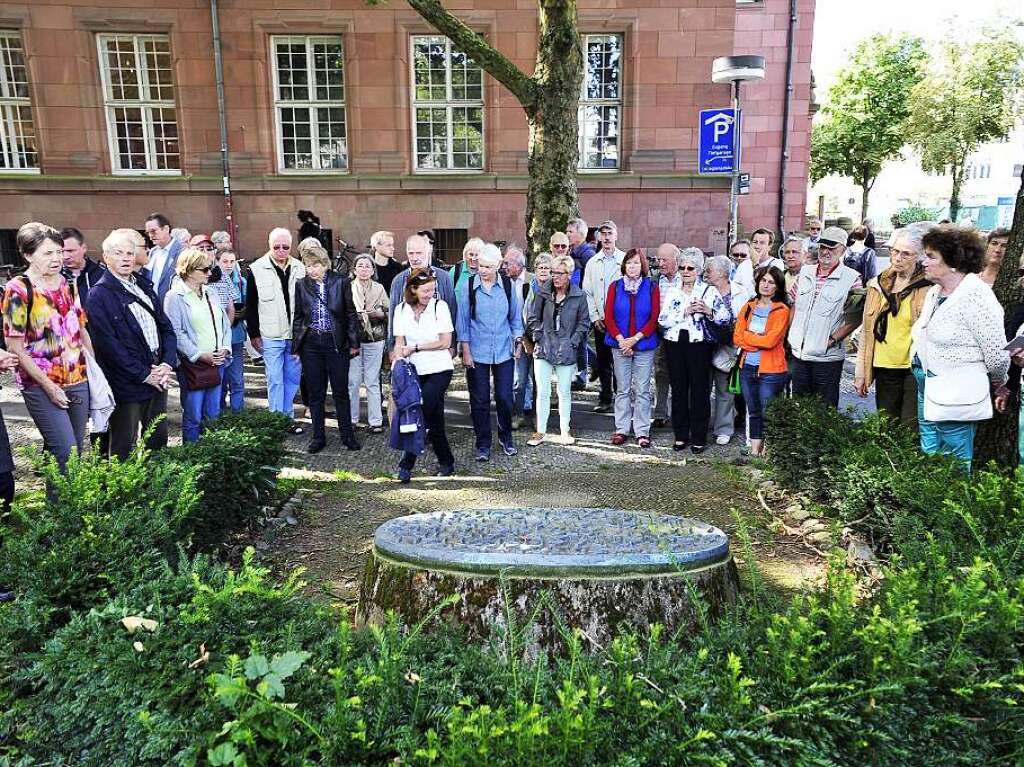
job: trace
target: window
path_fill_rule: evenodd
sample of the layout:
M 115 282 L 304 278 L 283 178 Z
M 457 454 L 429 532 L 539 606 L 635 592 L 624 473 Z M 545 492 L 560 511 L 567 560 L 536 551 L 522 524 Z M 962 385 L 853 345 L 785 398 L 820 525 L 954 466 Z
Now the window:
M 481 68 L 466 55 L 453 48 L 448 38 L 436 36 L 416 36 L 412 38 L 413 132 L 415 167 L 416 171 L 475 171 L 483 168 L 483 76 Z
M 16 268 L 24 263 L 17 249 L 17 229 L 9 228 L 0 229 L 0 267 L 11 267 Z M 9 270 L 0 269 L 0 275 L 6 276 L 8 280 L 11 275 Z
M 17 32 L 0 31 L 0 171 L 15 171 L 37 173 L 39 165 L 28 87 L 27 72 L 20 36 Z
M 454 265 L 463 260 L 462 252 L 468 240 L 468 229 L 450 229 L 434 228 L 435 244 L 435 256 L 444 263 Z
M 623 40 L 621 35 L 583 35 L 585 71 L 579 109 L 579 167 L 583 169 L 619 169 L 619 142 L 622 101 L 621 88 L 621 57 Z
M 122 174 L 180 174 L 180 152 L 169 40 L 166 35 L 100 35 L 98 39 L 100 65 L 113 171 Z
M 275 106 L 278 128 L 278 164 L 281 171 L 344 171 L 348 169 L 343 50 L 341 37 L 289 37 L 273 37 Z

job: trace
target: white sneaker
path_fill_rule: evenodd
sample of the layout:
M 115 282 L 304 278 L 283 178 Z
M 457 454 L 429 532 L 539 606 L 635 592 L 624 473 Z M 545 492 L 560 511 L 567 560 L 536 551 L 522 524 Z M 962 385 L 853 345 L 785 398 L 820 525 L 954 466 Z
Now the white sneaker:
M 575 444 L 576 440 L 571 434 L 566 433 L 559 435 L 558 442 L 563 445 L 571 445 Z
M 720 446 L 728 445 L 732 437 L 725 435 L 718 435 L 716 438 L 716 444 Z

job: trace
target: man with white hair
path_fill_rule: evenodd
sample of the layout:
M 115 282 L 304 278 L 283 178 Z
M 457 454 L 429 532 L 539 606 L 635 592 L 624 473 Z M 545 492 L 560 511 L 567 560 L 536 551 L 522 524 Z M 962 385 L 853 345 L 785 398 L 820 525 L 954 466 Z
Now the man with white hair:
M 585 266 L 595 254 L 593 247 L 586 240 L 588 229 L 586 221 L 581 218 L 573 218 L 568 221 L 565 233 L 569 239 L 570 249 L 569 254 L 573 259 L 582 276 Z
M 393 232 L 382 230 L 374 233 L 370 239 L 370 248 L 372 253 L 376 274 L 377 281 L 383 286 L 385 293 L 389 293 L 392 284 L 395 278 L 405 267 L 394 258 L 395 247 Z
M 247 280 L 246 313 L 247 332 L 255 349 L 263 355 L 267 380 L 270 411 L 284 413 L 291 419 L 294 415 L 293 402 L 300 386 L 301 363 L 292 349 L 292 325 L 296 283 L 305 276 L 305 265 L 291 255 L 292 236 L 289 230 L 275 227 L 270 233 L 268 240 L 270 250 L 252 264 Z M 301 434 L 304 430 L 294 423 L 291 428 L 292 433 Z
M 520 356 L 523 330 L 521 304 L 513 294 L 511 281 L 507 275 L 500 275 L 498 270 L 502 260 L 499 249 L 494 244 L 485 244 L 480 252 L 478 274 L 470 277 L 458 295 L 456 329 L 461 346 L 470 398 L 470 408 L 476 440 L 476 460 L 481 463 L 490 460 L 492 443 L 490 411 L 492 378 L 500 444 L 507 457 L 518 453 L 512 437 L 512 416 L 514 359 Z
M 533 422 L 533 355 L 526 353 L 525 347 L 515 362 L 513 389 L 513 400 L 514 428 L 520 428 Z M 522 312 L 534 275 L 526 270 L 526 259 L 523 251 L 516 243 L 507 247 L 502 262 L 502 269 L 511 281 L 513 295 L 519 303 Z M 526 321 L 524 315 L 523 319 L 524 327 Z
M 394 343 L 393 325 L 396 308 L 402 303 L 406 283 L 412 271 L 418 269 L 432 273 L 436 280 L 436 298 L 445 301 L 454 313 L 456 301 L 452 280 L 448 272 L 431 264 L 431 247 L 429 241 L 424 235 L 416 234 L 406 238 L 406 253 L 409 266 L 394 278 L 389 293 L 389 316 L 388 349 L 393 351 Z M 451 353 L 454 358 L 456 352 L 456 334 L 452 333 Z
M 617 227 L 614 221 L 606 220 L 600 224 L 598 232 L 602 248 L 586 263 L 581 286 L 586 296 L 595 341 L 596 359 L 596 371 L 600 384 L 598 403 L 594 409 L 595 413 L 607 413 L 612 411 L 612 396 L 613 362 L 611 349 L 604 341 L 605 332 L 604 317 L 605 302 L 610 284 L 621 277 L 621 266 L 625 253 L 617 248 Z

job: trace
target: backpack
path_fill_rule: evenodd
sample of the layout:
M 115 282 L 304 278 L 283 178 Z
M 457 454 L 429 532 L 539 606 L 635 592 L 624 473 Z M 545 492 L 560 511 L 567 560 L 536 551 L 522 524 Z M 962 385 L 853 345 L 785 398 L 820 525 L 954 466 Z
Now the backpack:
M 474 288 L 474 282 L 476 279 L 477 275 L 471 275 L 468 286 L 469 302 L 471 319 L 476 320 L 476 300 Z M 512 294 L 512 287 L 511 280 L 507 275 L 499 273 L 499 277 L 501 281 L 510 309 L 511 309 Z

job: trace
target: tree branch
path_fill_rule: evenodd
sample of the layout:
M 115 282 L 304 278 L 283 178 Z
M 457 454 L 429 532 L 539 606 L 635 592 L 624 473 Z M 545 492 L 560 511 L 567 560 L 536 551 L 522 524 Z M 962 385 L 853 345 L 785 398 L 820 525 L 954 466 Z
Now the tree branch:
M 491 45 L 480 35 L 442 6 L 440 0 L 408 0 L 410 6 L 437 30 L 449 38 L 457 49 L 468 55 L 484 70 L 507 88 L 519 101 L 527 112 L 532 109 L 538 94 L 536 83 L 514 64 Z

